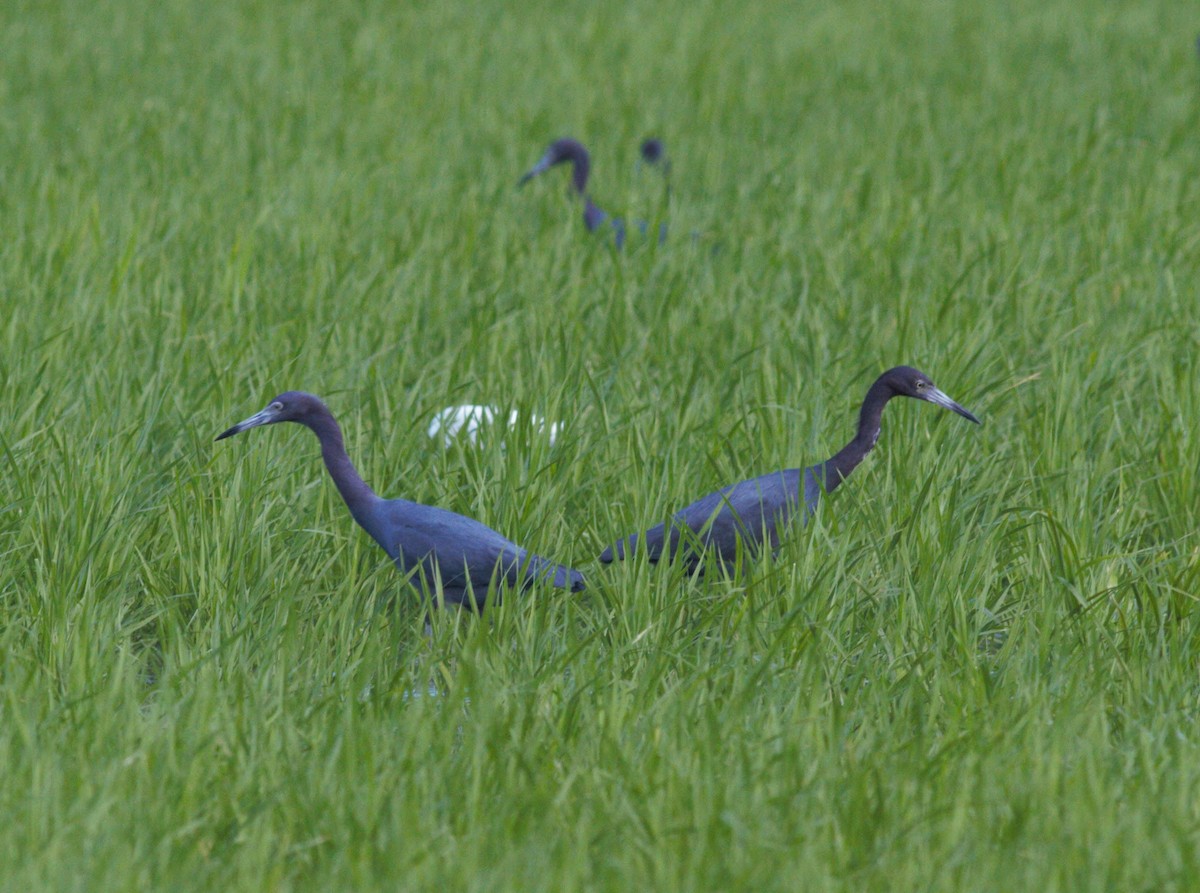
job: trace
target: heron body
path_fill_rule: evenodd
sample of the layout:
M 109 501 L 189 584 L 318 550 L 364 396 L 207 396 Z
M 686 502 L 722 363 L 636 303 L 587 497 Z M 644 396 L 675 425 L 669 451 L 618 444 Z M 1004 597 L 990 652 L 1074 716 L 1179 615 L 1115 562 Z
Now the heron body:
M 261 425 L 290 421 L 306 426 L 318 437 L 324 463 L 355 521 L 374 538 L 405 575 L 432 594 L 439 580 L 446 603 L 482 608 L 502 583 L 520 589 L 541 580 L 575 592 L 584 588 L 584 577 L 577 571 L 534 555 L 480 522 L 451 511 L 402 499 L 384 499 L 375 494 L 359 475 L 345 449 L 342 433 L 333 415 L 319 398 L 309 393 L 292 391 L 277 395 L 265 409 L 218 435 L 217 441 Z
M 589 153 L 582 143 L 572 138 L 561 138 L 552 142 L 538 162 L 520 178 L 518 187 L 539 174 L 561 163 L 570 162 L 572 189 L 584 202 L 583 219 L 588 232 L 594 232 L 607 225 L 613 230 L 615 246 L 619 249 L 623 248 L 627 234 L 627 227 L 622 219 L 613 217 L 596 205 L 587 190 L 591 164 Z M 645 142 L 641 149 L 642 158 L 654 165 L 664 156 L 661 141 L 652 140 L 646 142 L 656 144 L 657 148 L 649 150 L 653 158 L 648 157 Z M 645 221 L 637 221 L 635 225 L 644 236 L 650 227 Z M 666 238 L 666 225 L 660 227 L 659 238 L 660 243 Z
M 933 385 L 928 376 L 913 367 L 901 366 L 887 370 L 870 386 L 861 408 L 855 437 L 835 455 L 821 463 L 802 468 L 782 470 L 730 485 L 706 496 L 676 513 L 671 519 L 642 533 L 628 536 L 605 549 L 599 559 L 607 563 L 634 555 L 640 542 L 651 561 L 678 561 L 692 568 L 702 563 L 706 554 L 713 554 L 727 566 L 734 564 L 739 547 L 753 551 L 767 544 L 773 551 L 790 521 L 803 508 L 803 522 L 815 511 L 822 494 L 834 491 L 854 470 L 874 447 L 880 434 L 883 408 L 892 397 L 905 396 L 925 400 L 951 410 L 978 424 L 979 420 Z

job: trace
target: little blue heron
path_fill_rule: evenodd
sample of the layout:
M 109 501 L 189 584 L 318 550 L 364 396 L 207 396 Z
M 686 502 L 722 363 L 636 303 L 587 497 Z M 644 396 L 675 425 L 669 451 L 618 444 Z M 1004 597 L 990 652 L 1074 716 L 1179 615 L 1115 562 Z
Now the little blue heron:
M 482 431 L 497 424 L 496 420 L 500 411 L 495 407 L 487 405 L 465 404 L 446 407 L 434 415 L 427 430 L 428 436 L 435 440 L 440 439 L 446 447 L 451 446 L 461 433 L 469 442 L 474 443 L 479 439 Z M 549 443 L 553 445 L 563 426 L 557 422 L 548 424 L 542 417 L 535 414 L 529 417 L 534 430 L 548 436 Z M 508 416 L 508 427 L 514 427 L 520 422 L 520 413 L 513 409 Z
M 289 420 L 307 426 L 319 439 L 324 463 L 355 521 L 375 539 L 405 575 L 416 575 L 416 584 L 431 593 L 440 578 L 446 603 L 482 608 L 488 594 L 499 581 L 521 588 L 542 580 L 572 591 L 584 589 L 584 578 L 579 572 L 530 553 L 478 521 L 446 510 L 401 499 L 386 500 L 376 495 L 362 479 L 345 451 L 342 433 L 333 415 L 320 399 L 310 393 L 291 391 L 276 396 L 263 410 L 223 432 L 216 439 L 221 440 L 248 429 Z
M 522 186 L 532 178 L 561 163 L 570 161 L 572 168 L 572 187 L 585 204 L 583 218 L 588 232 L 594 232 L 607 223 L 613 229 L 616 248 L 623 248 L 626 236 L 626 226 L 623 220 L 611 217 L 594 203 L 586 190 L 590 171 L 590 156 L 583 143 L 571 138 L 561 138 L 552 142 L 538 162 L 519 179 L 518 186 Z M 650 140 L 642 146 L 642 157 L 650 163 L 656 163 L 661 157 L 663 152 L 661 140 Z M 644 236 L 648 230 L 648 224 L 644 221 L 637 221 L 636 226 Z M 652 159 L 648 156 L 646 146 L 649 142 L 657 145 L 657 150 L 652 148 L 650 152 L 656 156 Z M 659 230 L 659 244 L 666 238 L 666 228 L 664 224 Z
M 640 155 L 639 167 L 642 161 L 661 172 L 665 184 L 668 199 L 670 194 L 670 185 L 671 163 L 666 154 L 665 146 L 662 140 L 655 138 L 648 138 L 641 143 L 639 151 Z
M 651 165 L 660 165 L 664 171 L 669 171 L 670 166 L 665 153 L 665 147 L 662 141 L 656 138 L 647 138 L 642 143 L 640 147 L 640 153 L 642 160 Z
M 639 168 L 642 162 L 656 169 L 661 173 L 663 180 L 663 208 L 669 207 L 672 193 L 671 180 L 671 163 L 666 154 L 665 146 L 661 139 L 653 138 L 647 138 L 641 143 L 639 151 L 640 155 Z M 659 238 L 660 245 L 664 242 L 667 234 L 667 225 L 663 223 L 660 227 Z
M 780 535 L 803 498 L 805 523 L 816 507 L 822 493 L 830 493 L 846 479 L 874 447 L 879 436 L 883 410 L 888 401 L 899 395 L 916 398 L 940 405 L 979 425 L 976 417 L 937 388 L 926 375 L 913 367 L 899 366 L 885 371 L 870 387 L 861 407 L 856 437 L 827 461 L 801 469 L 786 469 L 727 486 L 691 504 L 674 515 L 669 526 L 661 523 L 642 534 L 634 534 L 606 548 L 599 559 L 606 563 L 635 554 L 639 540 L 644 543 L 649 559 L 655 563 L 665 556 L 669 562 L 678 558 L 692 569 L 702 562 L 705 551 L 713 551 L 727 567 L 734 563 L 739 540 L 747 547 L 757 547 L 765 538 L 773 551 L 779 547 Z

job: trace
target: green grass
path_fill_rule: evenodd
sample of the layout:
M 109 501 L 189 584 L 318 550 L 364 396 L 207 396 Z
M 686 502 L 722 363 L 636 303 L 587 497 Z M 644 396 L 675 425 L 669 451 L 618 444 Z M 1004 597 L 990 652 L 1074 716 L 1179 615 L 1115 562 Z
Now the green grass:
M 1194 10 L 1176 0 L 952 2 L 527 4 L 102 2 L 12 3 L 0 29 L 0 827 L 0 887 L 13 890 L 1190 890 L 1200 869 L 1200 434 L 1200 155 L 1200 78 Z M 425 638 L 421 605 L 340 503 L 308 431 L 283 425 L 214 445 L 212 437 L 289 387 L 319 392 L 342 421 L 351 454 L 376 490 L 460 510 L 589 575 L 590 590 L 575 598 L 549 589 L 510 599 L 483 621 L 447 614 Z M 912 400 L 888 407 L 879 449 L 778 554 L 734 579 L 701 581 L 641 561 L 606 569 L 593 560 L 604 545 L 728 481 L 825 458 L 849 437 L 858 400 L 881 369 L 914 363 L 985 421 L 982 429 Z M 571 133 L 593 149 L 595 199 L 610 211 L 670 217 L 674 238 L 615 254 L 603 237 L 587 238 L 559 170 L 517 193 L 514 183 L 552 137 Z M 433 412 L 456 402 L 492 402 L 566 423 L 553 448 L 532 435 L 444 452 L 424 436 Z M 636 144 L 649 133 L 666 139 L 676 179 L 668 208 L 653 174 L 635 172 Z

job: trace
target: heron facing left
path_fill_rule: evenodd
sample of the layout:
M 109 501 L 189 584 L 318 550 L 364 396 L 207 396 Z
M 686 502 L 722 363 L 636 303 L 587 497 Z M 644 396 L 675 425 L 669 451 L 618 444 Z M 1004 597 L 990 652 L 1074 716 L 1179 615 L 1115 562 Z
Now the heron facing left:
M 615 248 L 622 249 L 626 240 L 626 225 L 623 219 L 611 216 L 594 203 L 587 189 L 591 168 L 590 154 L 581 142 L 572 138 L 561 138 L 551 142 L 538 162 L 517 181 L 519 187 L 540 174 L 562 163 L 570 163 L 572 189 L 583 202 L 583 218 L 586 229 L 591 233 L 607 226 L 612 228 Z M 641 159 L 652 166 L 658 167 L 667 177 L 669 169 L 662 140 L 648 138 L 640 148 Z M 649 222 L 639 219 L 634 224 L 643 237 L 649 233 Z M 658 241 L 661 245 L 666 239 L 667 231 L 664 223 L 659 227 Z
M 345 449 L 342 432 L 332 413 L 318 397 L 307 392 L 289 391 L 276 396 L 263 410 L 224 431 L 215 439 L 220 440 L 252 428 L 282 422 L 295 422 L 308 428 L 317 436 L 325 465 L 355 521 L 385 550 L 403 574 L 412 576 L 414 585 L 432 594 L 439 580 L 445 603 L 480 608 L 499 594 L 502 584 L 520 590 L 540 581 L 574 592 L 584 589 L 584 577 L 577 571 L 531 553 L 480 522 L 448 510 L 403 499 L 385 499 L 375 494 L 359 475 Z

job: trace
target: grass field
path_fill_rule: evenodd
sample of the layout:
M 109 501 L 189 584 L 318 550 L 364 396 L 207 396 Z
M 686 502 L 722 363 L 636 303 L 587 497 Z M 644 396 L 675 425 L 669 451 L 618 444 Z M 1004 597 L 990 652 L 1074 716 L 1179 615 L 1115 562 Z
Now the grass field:
M 21 2 L 0 14 L 0 882 L 3 890 L 869 890 L 1192 891 L 1200 874 L 1200 67 L 1195 9 L 1177 0 L 1080 0 L 445 4 L 440 2 Z M 441 615 L 426 638 L 420 602 L 342 506 L 308 431 L 283 425 L 213 444 L 214 435 L 292 387 L 322 394 L 343 424 L 350 453 L 375 489 L 464 512 L 589 575 L 588 592 L 530 591 L 485 618 Z M 826 458 L 850 437 L 859 400 L 882 369 L 910 362 L 985 421 L 981 428 L 914 400 L 889 406 L 879 449 L 778 554 L 733 578 L 701 580 L 639 560 L 609 569 L 594 561 L 603 546 L 726 482 Z M 517 192 L 516 179 L 558 135 L 577 135 L 593 150 L 595 199 L 608 210 L 671 221 L 664 246 L 587 237 L 559 169 Z M 481 447 L 433 445 L 424 429 L 442 405 L 482 401 L 562 420 L 566 430 L 552 447 L 527 428 Z M 640 138 L 662 136 L 673 158 L 674 191 L 634 163 Z

